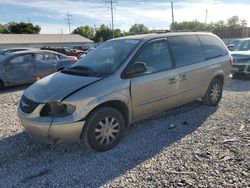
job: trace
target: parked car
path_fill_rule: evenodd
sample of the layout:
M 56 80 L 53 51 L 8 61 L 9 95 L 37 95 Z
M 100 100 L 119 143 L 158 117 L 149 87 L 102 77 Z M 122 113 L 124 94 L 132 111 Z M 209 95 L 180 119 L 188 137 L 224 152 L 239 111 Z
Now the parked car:
M 239 41 L 232 49 L 231 56 L 232 54 L 233 60 L 233 66 L 232 73 L 235 74 L 241 74 L 250 75 L 250 38 L 246 38 L 246 39 L 239 40 Z
M 96 48 L 89 48 L 86 52 L 78 57 L 78 60 L 85 57 L 85 56 L 95 49 Z
M 64 55 L 71 56 L 79 57 L 80 56 L 83 54 L 84 54 L 84 52 L 80 50 L 77 50 L 64 47 L 44 47 L 40 49 L 43 50 L 49 50 L 64 54 Z
M 231 57 L 226 47 L 218 37 L 209 33 L 182 32 L 178 33 L 155 34 L 131 36 L 107 41 L 70 67 L 40 80 L 25 90 L 18 108 L 18 113 L 25 130 L 36 139 L 48 143 L 59 143 L 81 139 L 91 148 L 97 151 L 104 151 L 112 148 L 119 143 L 126 128 L 130 123 L 148 116 L 192 101 L 201 98 L 205 105 L 215 106 L 221 101 L 223 87 L 227 85 L 231 78 Z
M 27 50 L 25 51 L 13 52 L 1 57 L 0 58 L 0 87 L 30 83 L 34 82 L 38 79 L 46 76 L 57 71 L 70 66 L 77 61 L 77 57 L 69 57 L 59 53 L 49 51 L 37 50 Z
M 10 48 L 8 49 L 4 49 L 0 50 L 0 56 L 6 55 L 10 53 L 19 51 L 32 50 L 31 48 Z
M 87 45 L 77 45 L 79 46 L 74 46 L 73 49 L 80 50 L 86 52 L 89 48 L 89 46 Z

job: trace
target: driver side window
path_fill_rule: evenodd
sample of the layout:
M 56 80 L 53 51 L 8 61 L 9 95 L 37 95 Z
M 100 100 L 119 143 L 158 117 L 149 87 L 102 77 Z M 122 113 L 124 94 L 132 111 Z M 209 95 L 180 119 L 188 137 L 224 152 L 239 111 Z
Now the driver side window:
M 166 70 L 168 70 L 172 68 L 172 63 L 170 54 L 167 43 L 165 40 L 157 40 L 159 41 L 155 41 L 151 42 L 145 47 L 144 48 L 136 59 L 135 62 L 140 62 L 145 63 L 147 68 L 147 72 L 152 73 L 160 72 Z

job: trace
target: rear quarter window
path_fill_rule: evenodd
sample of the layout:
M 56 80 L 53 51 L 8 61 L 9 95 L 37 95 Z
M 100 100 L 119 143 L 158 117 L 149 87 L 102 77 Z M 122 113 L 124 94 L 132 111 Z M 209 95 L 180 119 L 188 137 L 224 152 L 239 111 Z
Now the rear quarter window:
M 204 56 L 206 60 L 215 58 L 217 57 L 226 55 L 228 53 L 227 50 L 221 42 L 215 37 L 207 35 L 199 35 L 200 42 L 201 42 L 204 55 Z
M 181 67 L 197 63 L 204 61 L 204 59 L 201 45 L 199 39 L 196 35 L 191 35 L 189 36 L 185 36 L 169 37 L 168 39 L 172 52 L 176 67 Z

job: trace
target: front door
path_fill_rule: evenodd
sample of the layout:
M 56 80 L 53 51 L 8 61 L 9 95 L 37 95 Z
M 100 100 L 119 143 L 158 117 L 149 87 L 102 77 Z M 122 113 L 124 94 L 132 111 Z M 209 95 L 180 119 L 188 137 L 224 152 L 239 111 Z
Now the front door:
M 151 114 L 163 111 L 174 106 L 176 102 L 174 94 L 177 92 L 178 83 L 177 76 L 174 71 L 171 58 L 166 39 L 158 39 L 150 42 L 144 46 L 140 53 L 136 56 L 134 63 L 138 62 L 145 63 L 148 71 L 141 75 L 135 76 L 131 79 L 131 94 L 133 106 L 133 120 L 135 120 Z
M 5 76 L 7 83 L 12 85 L 13 84 L 21 84 L 33 82 L 35 81 L 35 76 L 34 59 L 34 55 L 32 54 L 23 54 L 25 55 L 20 55 L 13 58 L 6 62 L 4 66 Z

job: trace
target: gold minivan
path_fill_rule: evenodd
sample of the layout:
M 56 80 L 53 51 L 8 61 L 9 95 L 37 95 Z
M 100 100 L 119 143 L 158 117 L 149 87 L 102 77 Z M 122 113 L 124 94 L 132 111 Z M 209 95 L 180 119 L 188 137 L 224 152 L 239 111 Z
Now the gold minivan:
M 70 67 L 46 77 L 35 83 L 25 90 L 18 107 L 18 113 L 22 123 L 28 134 L 43 142 L 50 143 L 71 142 L 81 139 L 91 148 L 97 151 L 104 151 L 112 148 L 119 143 L 126 127 L 132 122 L 148 116 L 201 98 L 204 104 L 214 106 L 218 104 L 222 96 L 223 87 L 228 84 L 231 78 L 231 70 L 232 60 L 227 48 L 219 38 L 211 33 L 189 32 L 172 32 L 160 34 L 137 35 L 110 40 L 101 45 Z

